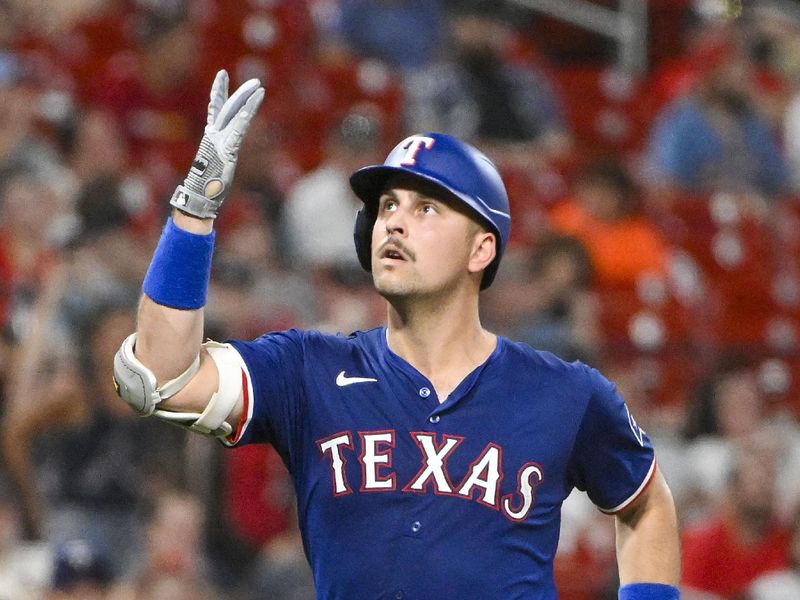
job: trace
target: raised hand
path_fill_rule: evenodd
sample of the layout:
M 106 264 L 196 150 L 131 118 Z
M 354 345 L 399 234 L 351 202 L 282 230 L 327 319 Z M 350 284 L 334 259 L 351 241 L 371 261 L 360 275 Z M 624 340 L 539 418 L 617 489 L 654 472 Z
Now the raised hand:
M 222 203 L 230 191 L 239 149 L 255 113 L 263 100 L 265 91 L 257 79 L 250 79 L 239 87 L 232 96 L 228 97 L 229 76 L 224 69 L 217 73 L 211 89 L 207 121 L 199 149 L 184 183 L 176 188 L 169 203 L 181 211 L 197 218 L 215 218 Z

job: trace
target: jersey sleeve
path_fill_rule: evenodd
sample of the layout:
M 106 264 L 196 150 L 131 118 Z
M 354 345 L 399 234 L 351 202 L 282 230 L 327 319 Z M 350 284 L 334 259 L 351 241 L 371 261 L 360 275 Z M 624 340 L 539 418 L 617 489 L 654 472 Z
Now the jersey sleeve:
M 637 424 L 614 385 L 591 368 L 588 373 L 592 381 L 591 394 L 576 438 L 570 465 L 570 474 L 573 485 L 587 494 L 594 504 L 603 512 L 616 513 L 632 503 L 647 486 L 655 472 L 655 461 L 654 450 L 646 434 Z
M 268 442 L 273 444 L 279 452 L 285 450 L 290 436 L 299 422 L 304 399 L 303 369 L 304 357 L 303 334 L 295 329 L 267 334 L 251 341 L 233 340 L 229 342 L 242 358 L 242 387 L 244 402 L 242 420 L 239 424 L 231 445 Z

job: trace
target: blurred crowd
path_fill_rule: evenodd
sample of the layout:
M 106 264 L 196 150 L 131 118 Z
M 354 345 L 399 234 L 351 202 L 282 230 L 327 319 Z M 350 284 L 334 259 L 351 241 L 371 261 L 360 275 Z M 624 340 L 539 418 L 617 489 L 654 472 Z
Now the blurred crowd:
M 617 69 L 613 43 L 510 2 L 427 0 L 0 0 L 0 599 L 309 599 L 314 591 L 296 527 L 291 480 L 273 450 L 258 446 L 227 450 L 208 439 L 135 416 L 115 397 L 110 364 L 121 341 L 132 331 L 142 278 L 166 216 L 172 188 L 184 178 L 201 136 L 210 83 L 219 67 L 228 69 L 234 85 L 258 76 L 268 94 L 241 152 L 234 189 L 221 213 L 207 315 L 207 335 L 213 339 L 248 338 L 287 326 L 346 332 L 380 325 L 386 309 L 355 257 L 351 230 L 358 203 L 348 188 L 350 171 L 381 160 L 409 132 L 443 130 L 484 148 L 504 174 L 512 204 L 514 232 L 496 282 L 483 296 L 483 321 L 491 330 L 598 368 L 614 381 L 656 446 L 659 465 L 673 490 L 682 526 L 684 598 L 778 600 L 800 598 L 800 5 L 790 0 L 649 0 L 649 70 L 633 74 Z M 561 597 L 567 600 L 615 599 L 614 524 L 578 493 L 566 501 L 556 573 Z

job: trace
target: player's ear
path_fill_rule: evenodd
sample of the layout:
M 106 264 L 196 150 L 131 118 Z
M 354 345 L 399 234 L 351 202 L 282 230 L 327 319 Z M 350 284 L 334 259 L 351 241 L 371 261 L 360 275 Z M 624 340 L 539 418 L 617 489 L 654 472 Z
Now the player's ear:
M 472 239 L 472 247 L 468 269 L 470 273 L 482 272 L 494 259 L 496 255 L 496 249 L 497 239 L 494 233 L 485 230 L 481 228 L 475 234 Z

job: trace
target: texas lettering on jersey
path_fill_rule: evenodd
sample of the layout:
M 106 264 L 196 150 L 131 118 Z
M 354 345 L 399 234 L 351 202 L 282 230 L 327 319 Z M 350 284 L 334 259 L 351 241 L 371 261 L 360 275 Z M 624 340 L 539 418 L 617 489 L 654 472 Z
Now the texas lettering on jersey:
M 482 505 L 499 511 L 508 519 L 516 522 L 524 520 L 533 508 L 536 489 L 544 480 L 543 468 L 535 462 L 524 463 L 518 470 L 515 492 L 500 497 L 500 483 L 503 479 L 502 448 L 491 442 L 476 456 L 459 482 L 455 484 L 448 469 L 448 459 L 464 441 L 464 437 L 428 432 L 412 432 L 408 433 L 420 451 L 420 467 L 412 479 L 406 482 L 398 482 L 396 472 L 392 469 L 397 433 L 393 430 L 358 432 L 341 432 L 315 442 L 321 454 L 327 460 L 330 471 L 333 497 L 352 494 L 354 489 L 348 478 L 345 466 L 348 460 L 355 458 L 361 466 L 361 480 L 358 493 L 384 492 L 400 490 L 407 493 L 429 493 L 475 501 Z M 357 456 L 354 443 L 357 436 L 360 442 L 360 452 Z

